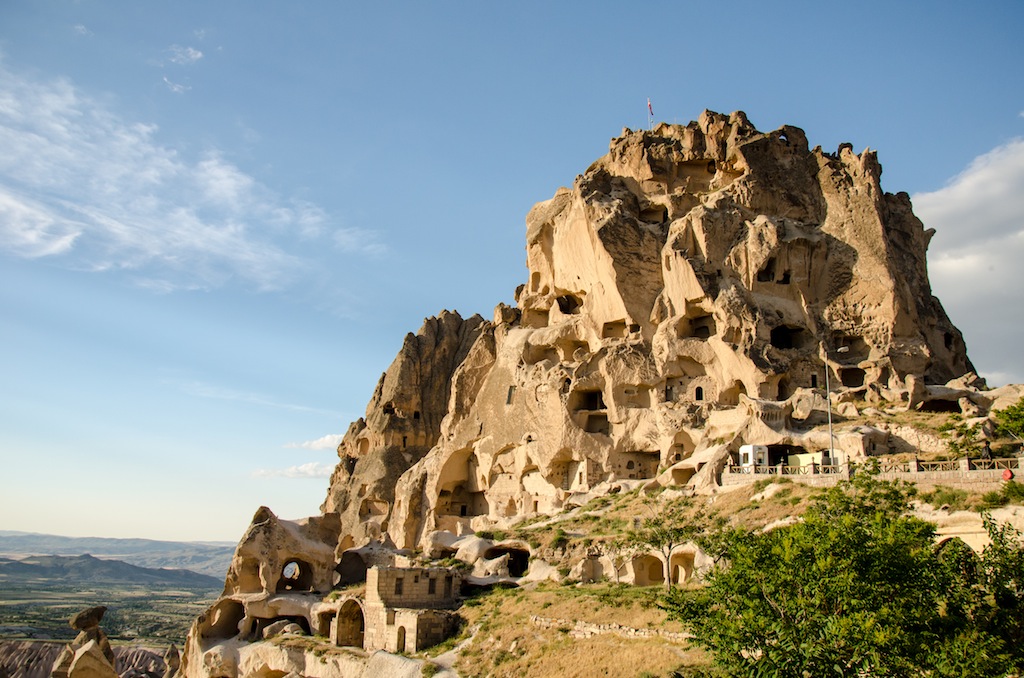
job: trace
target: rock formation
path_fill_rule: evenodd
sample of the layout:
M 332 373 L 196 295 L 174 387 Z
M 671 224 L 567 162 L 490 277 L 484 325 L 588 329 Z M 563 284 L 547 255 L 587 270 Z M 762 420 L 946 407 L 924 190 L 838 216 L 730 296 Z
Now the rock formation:
M 260 642 L 267 637 L 317 633 L 340 645 L 392 651 L 420 647 L 442 638 L 458 588 L 458 575 L 412 562 L 413 549 L 431 558 L 450 556 L 473 564 L 476 581 L 522 577 L 560 577 L 555 568 L 534 563 L 528 543 L 491 541 L 474 532 L 508 526 L 525 517 L 554 514 L 599 495 L 639 486 L 673 486 L 676 495 L 717 492 L 724 467 L 755 448 L 765 464 L 826 465 L 909 447 L 898 428 L 851 427 L 833 432 L 826 422 L 833 410 L 856 416 L 856 401 L 879 407 L 926 408 L 985 415 L 997 400 L 1020 394 L 984 392 L 966 353 L 963 339 L 930 291 L 925 256 L 931 234 L 914 215 L 907 194 L 881 190 L 881 167 L 873 151 L 809 149 L 803 130 L 788 126 L 761 134 L 740 111 L 728 116 L 706 111 L 696 122 L 622 133 L 603 158 L 527 215 L 527 282 L 516 290 L 516 307 L 497 306 L 492 322 L 445 311 L 408 337 L 377 386 L 364 417 L 351 425 L 338 448 L 339 458 L 320 516 L 293 523 L 260 508 L 235 554 L 221 599 L 194 623 L 180 667 L 183 676 L 274 675 L 306 665 L 308 657 L 290 646 Z M 663 565 L 654 555 L 634 559 L 623 570 L 593 554 L 571 568 L 583 580 L 598 570 L 645 584 Z M 703 555 L 689 547 L 677 554 L 680 581 L 705 565 Z M 366 580 L 365 594 L 335 588 Z
M 97 606 L 80 611 L 70 619 L 69 624 L 72 628 L 79 631 L 78 636 L 64 648 L 54 663 L 51 673 L 52 678 L 117 678 L 116 658 L 105 633 L 98 625 L 107 609 L 105 606 Z
M 341 460 L 323 509 L 343 511 L 342 532 L 359 540 L 384 530 L 399 548 L 425 544 L 433 531 L 462 532 L 537 513 L 551 513 L 607 483 L 665 476 L 666 482 L 708 489 L 725 458 L 744 443 L 766 444 L 790 454 L 828 451 L 830 439 L 820 431 L 826 382 L 870 401 L 911 402 L 930 384 L 940 384 L 973 370 L 961 336 L 930 291 L 925 256 L 931 233 L 914 217 L 908 196 L 881 191 L 881 166 L 872 150 L 857 154 L 845 143 L 834 154 L 808 149 L 805 134 L 794 126 L 760 134 L 740 111 L 729 116 L 707 112 L 687 126 L 661 124 L 652 131 L 626 131 L 573 185 L 534 207 L 527 218 L 528 282 L 517 290 L 517 308 L 497 307 L 494 320 L 459 334 L 461 362 L 453 365 L 451 349 L 441 355 L 440 368 L 424 369 L 422 349 L 450 317 L 429 320 L 417 341 L 409 338 L 370 404 L 365 423 L 353 424 L 339 448 Z M 442 426 L 423 429 L 414 452 L 403 452 L 405 417 L 388 412 L 390 393 L 413 393 L 420 385 L 396 378 L 426 372 L 451 374 L 450 398 L 418 401 L 418 416 Z M 858 456 L 865 445 L 862 435 L 839 446 L 849 456 Z

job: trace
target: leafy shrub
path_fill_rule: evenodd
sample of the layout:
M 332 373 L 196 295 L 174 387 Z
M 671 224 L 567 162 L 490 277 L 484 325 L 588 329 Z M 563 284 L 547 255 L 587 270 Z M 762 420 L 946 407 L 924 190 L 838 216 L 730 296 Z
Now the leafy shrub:
M 956 489 L 940 485 L 930 492 L 921 493 L 920 498 L 934 507 L 948 506 L 951 510 L 966 510 L 970 508 L 967 501 L 968 495 L 966 491 Z
M 1003 410 L 998 410 L 994 411 L 998 423 L 997 432 L 1020 440 L 1024 437 L 1024 398 L 1021 398 L 1017 403 Z

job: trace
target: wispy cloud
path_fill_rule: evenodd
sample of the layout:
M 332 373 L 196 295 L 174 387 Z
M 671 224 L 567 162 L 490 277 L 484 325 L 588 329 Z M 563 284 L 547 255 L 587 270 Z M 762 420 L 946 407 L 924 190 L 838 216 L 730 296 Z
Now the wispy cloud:
M 180 94 L 191 90 L 191 86 L 186 85 L 173 82 L 164 75 L 163 81 L 171 91 L 177 94 Z
M 316 462 L 310 462 L 305 464 L 290 467 L 282 469 L 258 469 L 252 472 L 253 477 L 270 478 L 328 478 L 333 474 L 334 465 Z
M 190 46 L 182 46 L 175 44 L 167 49 L 170 55 L 169 60 L 173 63 L 180 65 L 190 65 L 196 63 L 204 57 L 203 52 Z
M 315 450 L 336 449 L 343 438 L 343 434 L 329 434 L 317 439 L 296 443 L 287 443 L 284 447 L 290 449 L 300 449 Z
M 72 27 L 72 30 L 77 34 L 82 36 L 91 37 L 94 33 L 85 26 L 81 24 L 77 24 Z
M 1024 280 L 1021 263 L 1024 259 L 1024 139 L 1015 139 L 975 159 L 970 166 L 939 190 L 913 196 L 915 212 L 927 226 L 937 229 L 929 253 L 929 267 L 933 288 L 953 320 L 966 335 L 972 361 L 995 383 L 1005 380 L 1024 381 L 1024 360 L 1016 344 L 1024 333 L 1024 296 L 1020 292 Z
M 309 251 L 299 255 L 303 243 L 332 234 L 331 218 L 318 206 L 307 201 L 282 198 L 213 148 L 193 159 L 160 142 L 156 125 L 127 121 L 65 79 L 39 81 L 12 71 L 0 60 L 0 174 L 0 248 L 15 256 L 59 258 L 66 266 L 82 270 L 127 272 L 143 286 L 166 291 L 215 287 L 231 281 L 260 290 L 280 289 L 312 275 Z M 334 237 L 334 244 L 347 252 L 368 253 L 381 250 L 373 233 L 348 231 Z
M 330 416 L 335 417 L 337 413 L 321 409 L 279 401 L 264 394 L 234 390 L 198 381 L 187 381 L 171 379 L 163 381 L 194 397 L 237 402 L 246 404 L 279 409 Z

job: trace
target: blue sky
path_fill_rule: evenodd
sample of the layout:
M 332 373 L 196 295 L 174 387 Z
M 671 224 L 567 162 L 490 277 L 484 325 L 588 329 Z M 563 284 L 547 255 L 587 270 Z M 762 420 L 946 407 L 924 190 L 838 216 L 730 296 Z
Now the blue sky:
M 1024 252 L 1024 6 L 1017 2 L 860 2 L 436 3 L 226 2 L 9 2 L 0 4 L 0 458 L 0 528 L 77 535 L 236 540 L 261 503 L 290 519 L 319 512 L 338 435 L 362 413 L 378 378 L 411 330 L 444 308 L 487 316 L 525 280 L 524 217 L 530 206 L 572 182 L 625 127 L 645 127 L 648 96 L 658 120 L 685 124 L 705 110 L 743 110 L 761 131 L 792 123 L 829 151 L 845 141 L 879 150 L 885 190 L 911 192 L 918 215 L 937 231 L 930 252 L 933 287 L 966 337 L 976 367 L 994 384 L 1024 381 L 1022 271 Z

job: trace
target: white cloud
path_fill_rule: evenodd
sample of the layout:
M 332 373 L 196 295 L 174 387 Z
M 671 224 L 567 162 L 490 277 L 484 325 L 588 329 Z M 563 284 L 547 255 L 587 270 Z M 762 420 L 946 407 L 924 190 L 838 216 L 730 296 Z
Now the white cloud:
M 187 46 L 181 46 L 176 44 L 167 49 L 170 54 L 170 61 L 176 64 L 183 65 L 190 65 L 195 63 L 202 59 L 204 55 L 200 50 Z
M 311 260 L 297 254 L 302 243 L 328 234 L 330 218 L 320 207 L 307 201 L 280 198 L 214 148 L 193 161 L 158 140 L 157 126 L 127 121 L 65 80 L 37 81 L 12 71 L 0 60 L 0 175 L 0 249 L 17 256 L 59 258 L 64 265 L 81 270 L 129 272 L 143 286 L 161 290 L 211 288 L 232 281 L 261 290 L 279 289 L 312 275 Z M 373 232 L 364 232 L 361 241 L 370 244 L 347 251 L 374 252 Z
M 164 75 L 163 81 L 171 91 L 177 94 L 180 94 L 185 92 L 191 90 L 190 86 L 173 82 Z
M 73 30 L 76 34 L 88 37 L 92 36 L 94 33 L 85 26 L 81 24 L 76 24 L 78 25 L 73 26 Z
M 915 212 L 925 225 L 937 229 L 929 253 L 929 270 L 934 292 L 941 301 L 955 324 L 964 332 L 970 357 L 979 371 L 993 383 L 1024 382 L 1024 358 L 1017 345 L 1024 334 L 1024 252 L 1024 139 L 1015 139 L 977 158 L 941 190 L 913 195 Z
M 343 438 L 343 434 L 329 434 L 314 440 L 297 443 L 287 443 L 284 447 L 290 449 L 324 450 L 327 449 L 335 450 Z
M 316 462 L 310 462 L 305 464 L 290 467 L 283 469 L 258 469 L 252 472 L 254 477 L 271 478 L 283 477 L 284 478 L 328 478 L 333 474 L 334 465 Z

